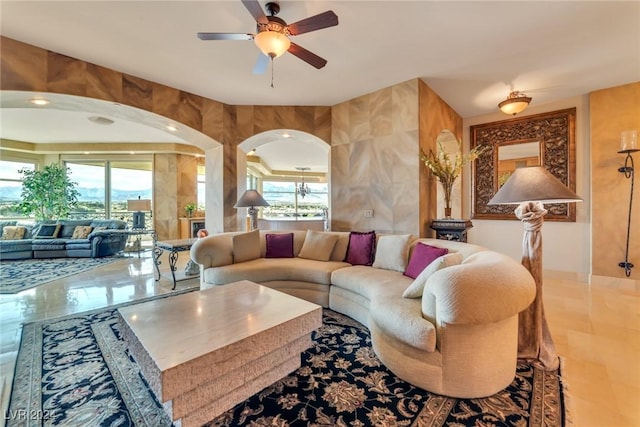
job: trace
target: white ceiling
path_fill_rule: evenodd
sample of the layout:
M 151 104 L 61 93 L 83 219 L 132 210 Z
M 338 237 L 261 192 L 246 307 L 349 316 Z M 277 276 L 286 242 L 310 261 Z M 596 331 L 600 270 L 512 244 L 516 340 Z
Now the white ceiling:
M 252 75 L 252 68 L 258 56 L 258 50 L 251 41 L 200 41 L 196 32 L 255 32 L 255 22 L 239 0 L 215 1 L 11 1 L 1 0 L 1 34 L 24 42 L 233 105 L 332 105 L 412 78 L 421 78 L 464 118 L 493 112 L 512 89 L 523 91 L 533 98 L 532 105 L 538 105 L 640 80 L 640 2 L 582 1 L 469 1 L 281 1 L 279 17 L 290 23 L 332 9 L 339 17 L 339 26 L 293 37 L 293 41 L 328 60 L 327 66 L 319 71 L 288 53 L 274 61 L 275 88 L 270 87 L 270 74 Z

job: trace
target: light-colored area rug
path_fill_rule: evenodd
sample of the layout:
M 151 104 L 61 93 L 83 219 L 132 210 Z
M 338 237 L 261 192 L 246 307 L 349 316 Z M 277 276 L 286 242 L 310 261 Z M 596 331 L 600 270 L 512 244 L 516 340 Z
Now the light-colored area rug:
M 14 260 L 3 260 L 0 264 L 0 294 L 15 293 L 41 285 L 45 283 L 93 269 L 93 268 L 114 262 L 123 258 L 117 257 L 89 258 L 64 258 L 42 259 Z
M 353 319 L 325 309 L 322 327 L 313 335 L 314 345 L 302 355 L 301 368 L 210 422 L 209 426 L 390 426 L 456 426 L 565 426 L 564 394 L 559 372 L 543 372 L 523 363 L 518 365 L 516 378 L 508 388 L 493 396 L 482 399 L 455 399 L 436 395 L 414 387 L 396 377 L 382 365 L 372 350 L 368 330 Z M 138 366 L 128 353 L 120 334 L 117 310 L 113 308 L 25 325 L 19 352 L 6 426 L 41 425 L 42 417 L 46 417 L 45 425 L 166 426 L 172 424 L 141 376 Z M 10 416 L 22 412 L 40 414 L 40 419 L 25 423 Z

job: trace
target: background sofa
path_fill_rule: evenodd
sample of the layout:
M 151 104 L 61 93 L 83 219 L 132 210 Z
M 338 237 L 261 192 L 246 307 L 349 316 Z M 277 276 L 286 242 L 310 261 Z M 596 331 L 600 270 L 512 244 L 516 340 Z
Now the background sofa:
M 123 250 L 128 238 L 127 234 L 117 232 L 126 229 L 128 223 L 119 220 L 82 219 L 84 220 L 70 220 L 48 221 L 33 223 L 18 221 L 0 221 L 0 233 L 3 237 L 0 241 L 0 260 L 8 260 L 38 258 L 80 257 L 101 257 L 113 255 Z
M 517 360 L 518 313 L 528 307 L 535 297 L 535 284 L 529 272 L 516 261 L 502 254 L 471 244 L 407 236 L 378 236 L 370 265 L 355 265 L 350 252 L 354 243 L 349 232 L 255 231 L 251 233 L 224 233 L 201 238 L 191 248 L 191 258 L 201 266 L 201 289 L 247 279 L 316 303 L 352 317 L 367 326 L 371 332 L 374 351 L 386 366 L 399 377 L 417 386 L 436 393 L 454 397 L 471 398 L 489 396 L 505 388 L 514 378 Z M 448 253 L 420 272 L 415 279 L 404 274 L 419 244 L 421 252 L 424 247 L 445 249 Z M 293 253 L 280 257 L 269 257 L 269 234 L 293 233 Z M 322 248 L 314 252 L 310 246 Z M 333 246 L 327 244 L 327 240 L 333 240 Z

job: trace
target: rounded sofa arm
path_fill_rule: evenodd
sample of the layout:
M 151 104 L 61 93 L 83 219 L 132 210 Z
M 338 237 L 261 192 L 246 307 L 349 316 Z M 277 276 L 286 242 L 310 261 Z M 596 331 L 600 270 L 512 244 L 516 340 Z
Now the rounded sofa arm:
M 481 251 L 466 258 L 462 264 L 445 268 L 436 272 L 426 281 L 423 297 L 423 312 L 434 310 L 437 323 L 462 324 L 477 324 L 497 322 L 513 316 L 527 308 L 536 297 L 536 286 L 533 278 L 527 269 L 506 255 L 491 251 Z
M 238 233 L 222 233 L 220 234 L 212 235 L 199 239 L 193 243 L 190 252 L 191 259 L 205 268 L 217 267 L 219 266 L 233 264 L 233 249 L 232 236 Z

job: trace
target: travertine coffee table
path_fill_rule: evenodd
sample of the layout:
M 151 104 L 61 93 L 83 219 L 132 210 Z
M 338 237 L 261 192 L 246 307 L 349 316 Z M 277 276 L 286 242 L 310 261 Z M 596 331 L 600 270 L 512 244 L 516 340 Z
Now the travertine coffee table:
M 121 317 L 121 331 L 131 353 L 138 363 L 145 378 L 171 418 L 185 426 L 201 425 L 300 367 L 302 352 L 311 346 L 311 332 L 322 325 L 322 310 L 320 306 L 248 281 L 234 283 L 117 309 Z

